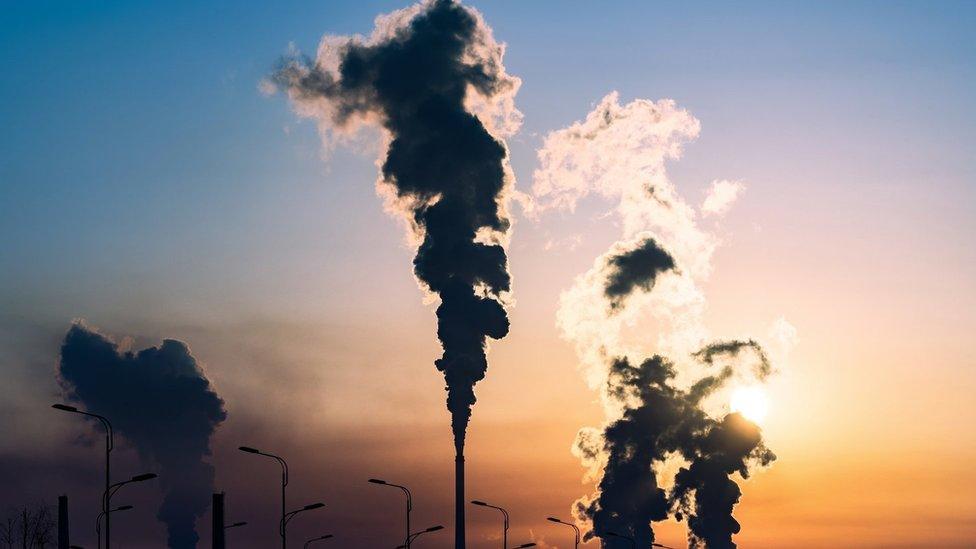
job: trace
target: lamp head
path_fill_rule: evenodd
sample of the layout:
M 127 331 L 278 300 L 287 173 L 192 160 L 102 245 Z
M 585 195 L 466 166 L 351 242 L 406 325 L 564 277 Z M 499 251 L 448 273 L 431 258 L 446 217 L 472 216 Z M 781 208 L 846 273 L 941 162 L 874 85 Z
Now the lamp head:
M 563 522 L 561 520 L 555 517 L 547 517 L 547 520 L 551 522 L 559 523 Z
M 316 503 L 310 504 L 303 507 L 303 510 L 311 510 L 320 508 L 324 507 L 324 503 L 318 502 Z
M 384 485 L 388 484 L 385 480 L 373 478 L 371 478 L 367 481 L 370 483 Z
M 514 549 L 523 549 L 536 546 L 536 544 L 534 543 L 527 543 L 515 547 Z
M 131 505 L 122 505 L 112 510 L 115 511 L 123 511 L 132 509 L 134 507 Z
M 241 446 L 240 445 L 239 450 L 244 452 L 256 454 L 260 453 L 260 451 L 254 448 L 245 446 Z
M 139 482 L 149 480 L 156 478 L 158 475 L 154 473 L 147 473 L 134 476 L 130 479 L 130 482 Z
M 489 505 L 485 502 L 478 500 L 473 500 L 469 503 L 480 506 L 486 506 Z
M 64 411 L 71 412 L 78 412 L 78 409 L 75 407 L 63 404 L 53 404 L 52 408 Z
M 424 531 L 428 533 L 436 531 L 441 530 L 444 528 L 442 525 L 437 525 L 428 528 Z
M 331 534 L 326 534 L 316 539 L 322 540 L 329 539 L 333 537 L 335 537 Z

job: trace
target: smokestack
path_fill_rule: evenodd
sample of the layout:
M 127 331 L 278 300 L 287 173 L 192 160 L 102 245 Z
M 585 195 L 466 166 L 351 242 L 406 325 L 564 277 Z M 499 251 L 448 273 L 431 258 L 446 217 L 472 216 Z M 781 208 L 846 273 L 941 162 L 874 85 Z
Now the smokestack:
M 69 549 L 70 545 L 69 536 L 68 502 L 66 495 L 60 495 L 58 499 L 58 549 Z
M 464 458 L 461 452 L 456 455 L 456 484 L 455 489 L 456 493 L 455 506 L 456 504 L 455 529 L 455 549 L 465 549 L 465 524 L 464 471 Z
M 225 537 L 224 498 L 224 492 L 219 493 L 213 493 L 212 498 L 212 549 L 225 549 Z

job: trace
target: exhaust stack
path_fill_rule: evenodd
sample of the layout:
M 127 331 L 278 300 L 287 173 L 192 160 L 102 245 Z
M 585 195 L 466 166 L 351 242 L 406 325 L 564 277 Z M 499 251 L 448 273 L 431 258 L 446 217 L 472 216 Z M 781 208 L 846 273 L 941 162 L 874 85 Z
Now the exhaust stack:
M 456 507 L 455 526 L 455 549 L 465 549 L 465 508 L 464 487 L 465 483 L 464 478 L 464 456 L 460 452 L 456 454 L 456 473 L 455 477 L 456 483 L 456 499 L 455 503 Z
M 66 495 L 62 495 L 58 497 L 58 513 L 57 517 L 58 539 L 58 549 L 69 549 L 70 545 L 69 534 L 68 500 Z
M 225 529 L 224 506 L 224 492 L 219 493 L 213 493 L 212 498 L 212 549 L 225 549 Z

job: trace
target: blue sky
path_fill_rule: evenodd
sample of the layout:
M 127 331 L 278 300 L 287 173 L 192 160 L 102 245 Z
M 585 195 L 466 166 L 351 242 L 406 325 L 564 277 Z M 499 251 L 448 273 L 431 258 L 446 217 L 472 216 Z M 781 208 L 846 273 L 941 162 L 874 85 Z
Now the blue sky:
M 284 101 L 259 96 L 255 85 L 290 42 L 313 52 L 321 33 L 368 32 L 373 15 L 400 6 L 389 2 L 171 3 L 123 2 L 92 5 L 34 1 L 7 8 L 0 35 L 0 110 L 6 127 L 0 139 L 0 178 L 4 199 L 0 213 L 5 287 L 78 284 L 98 292 L 98 280 L 109 274 L 131 284 L 219 287 L 227 284 L 225 268 L 232 265 L 249 284 L 262 284 L 259 264 L 310 261 L 300 256 L 330 242 L 321 219 L 335 216 L 354 225 L 346 200 L 369 201 L 373 197 L 338 185 L 325 194 L 318 182 L 323 171 L 310 124 L 297 124 Z M 572 121 L 610 89 L 619 89 L 624 97 L 671 97 L 704 121 L 706 132 L 689 154 L 709 161 L 679 163 L 675 173 L 702 180 L 733 172 L 743 179 L 771 181 L 854 156 L 870 173 L 859 181 L 822 183 L 894 186 L 926 175 L 973 173 L 968 158 L 976 120 L 969 100 L 976 92 L 971 31 L 975 8 L 969 3 L 896 3 L 886 2 L 705 4 L 486 2 L 479 4 L 501 40 L 508 42 L 507 67 L 525 80 L 517 103 L 526 116 L 525 128 L 512 145 L 516 172 L 527 183 L 539 134 Z M 369 158 L 340 152 L 328 168 L 333 176 L 371 179 Z M 963 181 L 945 182 L 971 198 Z M 195 278 L 193 284 L 180 283 L 181 274 Z M 307 240 L 314 231 L 327 240 Z M 299 136 L 284 136 L 286 126 Z

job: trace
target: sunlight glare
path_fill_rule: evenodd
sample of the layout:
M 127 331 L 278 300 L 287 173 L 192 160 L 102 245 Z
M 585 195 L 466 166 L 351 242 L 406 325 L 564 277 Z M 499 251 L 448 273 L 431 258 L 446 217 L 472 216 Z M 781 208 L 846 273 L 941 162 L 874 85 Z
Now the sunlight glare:
M 754 423 L 761 424 L 768 414 L 768 399 L 766 394 L 762 387 L 756 386 L 737 387 L 732 393 L 730 403 L 730 407 L 733 412 L 738 412 Z

